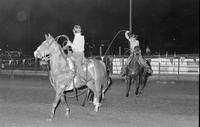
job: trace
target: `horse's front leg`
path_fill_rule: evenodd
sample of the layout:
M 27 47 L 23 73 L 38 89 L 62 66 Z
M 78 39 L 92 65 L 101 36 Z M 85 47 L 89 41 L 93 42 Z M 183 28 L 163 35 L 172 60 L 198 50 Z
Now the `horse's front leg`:
M 69 118 L 70 109 L 68 103 L 67 102 L 66 95 L 64 93 L 61 97 L 61 99 L 62 103 L 66 103 L 63 105 L 65 105 L 65 109 L 66 111 L 65 116 Z
M 130 96 L 129 95 L 129 90 L 130 92 L 132 78 L 130 76 L 127 80 L 126 78 L 127 82 L 127 83 L 126 87 L 127 85 L 126 97 Z
M 56 109 L 58 106 L 60 102 L 61 97 L 63 93 L 60 89 L 59 91 L 56 91 L 56 95 L 52 104 L 52 109 L 50 115 L 47 119 L 47 121 L 52 121 L 53 118 L 55 114 Z
M 135 80 L 136 87 L 135 94 L 136 95 L 138 95 L 141 82 L 140 81 L 140 77 L 137 77 Z
M 101 104 L 100 103 L 101 89 L 101 87 L 97 88 L 95 87 L 99 85 L 94 83 L 96 82 L 92 80 L 87 83 L 88 88 L 92 90 L 94 95 L 93 103 L 95 107 L 94 110 L 96 112 L 98 112 L 98 108 L 99 108 Z
M 148 81 L 148 76 L 143 76 L 143 77 L 141 81 L 141 85 L 139 90 L 139 94 L 142 94 L 143 89 L 146 87 L 147 79 Z

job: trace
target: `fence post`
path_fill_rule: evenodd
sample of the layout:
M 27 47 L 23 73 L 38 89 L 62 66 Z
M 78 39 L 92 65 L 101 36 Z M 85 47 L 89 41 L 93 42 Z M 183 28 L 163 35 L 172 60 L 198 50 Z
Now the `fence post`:
M 112 76 L 113 74 L 113 57 L 109 57 L 111 58 L 110 61 L 109 65 L 110 67 L 110 72 Z
M 35 70 L 37 70 L 37 61 L 38 61 L 36 57 L 35 59 Z
M 10 78 L 13 79 L 14 79 L 14 69 L 11 69 L 11 73 Z
M 121 46 L 119 46 L 119 57 L 121 57 Z
M 124 55 L 122 58 L 122 67 L 124 67 Z
M 160 63 L 159 61 L 158 73 L 159 81 L 160 79 Z
M 180 77 L 180 57 L 178 60 L 178 81 Z
M 100 46 L 99 49 L 100 52 L 99 53 L 101 58 L 102 54 L 102 46 Z

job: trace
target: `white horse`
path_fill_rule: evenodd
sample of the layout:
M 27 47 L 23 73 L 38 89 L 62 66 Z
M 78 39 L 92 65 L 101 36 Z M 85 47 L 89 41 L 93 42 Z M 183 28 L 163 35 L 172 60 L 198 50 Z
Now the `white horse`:
M 61 47 L 57 42 L 55 38 L 49 34 L 44 36 L 46 40 L 42 42 L 42 44 L 38 47 L 34 53 L 34 57 L 42 59 L 48 55 L 50 63 L 50 72 L 49 77 L 51 84 L 55 90 L 56 91 L 56 95 L 54 100 L 52 106 L 51 114 L 47 120 L 50 121 L 53 119 L 56 109 L 59 104 L 60 100 L 65 103 L 66 111 L 66 116 L 69 116 L 69 111 L 70 111 L 65 94 L 63 93 L 66 91 L 81 87 L 85 85 L 94 93 L 94 98 L 93 103 L 95 106 L 94 111 L 97 112 L 100 105 L 100 97 L 104 94 L 108 87 L 108 79 L 106 71 L 106 67 L 104 63 L 102 61 L 94 59 L 89 59 L 85 60 L 88 61 L 82 65 L 83 69 L 85 73 L 85 77 L 81 77 L 83 78 L 80 80 L 84 82 L 78 82 L 78 78 L 81 78 L 76 75 L 76 70 L 74 62 L 71 58 L 73 56 L 69 56 L 64 53 L 62 48 Z

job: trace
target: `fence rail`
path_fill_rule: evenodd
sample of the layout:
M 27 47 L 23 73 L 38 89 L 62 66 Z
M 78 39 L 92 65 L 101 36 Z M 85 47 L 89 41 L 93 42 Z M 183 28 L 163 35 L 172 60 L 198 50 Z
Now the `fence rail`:
M 175 57 L 157 57 L 153 56 L 155 57 L 150 57 L 146 58 L 151 60 L 150 61 L 153 71 L 153 75 L 164 76 L 171 75 L 176 76 L 179 78 L 180 75 L 194 75 L 198 76 L 199 74 L 199 57 L 197 56 L 181 57 L 183 56 Z M 39 59 L 31 58 L 27 59 L 4 60 L 0 60 L 0 74 L 19 75 L 43 75 L 47 75 L 48 65 L 47 67 L 48 64 L 38 60 Z M 110 61 L 109 65 L 111 65 L 111 69 L 110 74 L 113 75 L 119 75 L 121 71 L 121 69 L 127 59 L 127 56 L 109 56 L 110 60 L 108 61 Z
M 151 60 L 150 61 L 152 68 L 154 72 L 154 74 L 197 74 L 198 76 L 199 72 L 199 58 L 192 59 L 188 58 L 178 57 L 180 58 L 175 57 L 177 58 L 169 57 L 171 58 L 147 58 Z M 121 70 L 122 67 L 127 59 L 128 58 L 118 57 L 114 57 L 112 61 L 113 65 L 112 68 L 113 69 L 112 73 L 115 74 L 120 74 Z

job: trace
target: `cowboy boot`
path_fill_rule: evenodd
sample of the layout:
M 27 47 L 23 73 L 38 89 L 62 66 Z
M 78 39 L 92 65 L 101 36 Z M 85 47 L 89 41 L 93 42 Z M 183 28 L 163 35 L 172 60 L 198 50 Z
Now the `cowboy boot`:
M 152 75 L 153 73 L 153 69 L 152 71 L 151 67 L 147 66 L 148 67 L 145 67 L 147 71 L 148 76 L 149 75 Z
M 123 77 L 126 76 L 128 71 L 127 72 L 128 68 L 126 67 L 124 67 L 121 72 L 121 76 Z

